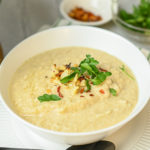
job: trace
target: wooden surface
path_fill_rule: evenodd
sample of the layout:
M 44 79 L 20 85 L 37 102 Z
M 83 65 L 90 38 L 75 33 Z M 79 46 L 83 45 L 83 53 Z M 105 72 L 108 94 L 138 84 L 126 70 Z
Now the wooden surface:
M 45 24 L 47 24 L 52 25 L 57 19 L 61 17 L 59 10 L 59 5 L 61 1 L 62 0 L 2 0 L 2 2 L 0 6 L 0 41 L 3 47 L 4 51 L 4 55 L 5 55 L 16 45 L 24 39 L 32 34 L 37 32 L 40 27 Z M 114 22 L 111 22 L 101 27 L 107 29 L 120 34 L 124 36 L 113 23 Z M 144 47 L 150 49 L 150 44 L 141 43 L 133 41 L 136 45 L 140 47 Z

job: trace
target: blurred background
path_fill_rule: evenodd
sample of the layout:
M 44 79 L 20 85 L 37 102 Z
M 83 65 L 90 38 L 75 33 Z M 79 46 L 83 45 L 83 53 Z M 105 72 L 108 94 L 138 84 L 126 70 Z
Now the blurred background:
M 61 13 L 60 15 L 59 7 L 61 0 L 2 0 L 0 6 L 0 42 L 3 48 L 4 55 L 5 55 L 16 45 L 24 39 L 33 34 L 37 32 L 42 26 L 46 24 L 48 25 L 52 25 L 59 19 L 57 18 L 62 18 Z M 106 29 L 119 34 L 127 38 L 139 47 L 150 49 L 150 44 L 136 41 L 127 37 L 121 31 L 112 21 L 103 25 L 99 27 Z

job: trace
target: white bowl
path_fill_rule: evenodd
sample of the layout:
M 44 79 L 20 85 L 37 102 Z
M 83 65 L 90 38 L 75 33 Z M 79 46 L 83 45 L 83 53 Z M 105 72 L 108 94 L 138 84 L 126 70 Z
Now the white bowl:
M 122 37 L 118 35 L 105 30 L 92 27 L 78 26 L 68 26 L 64 27 L 59 27 L 47 30 L 36 34 L 28 38 L 15 47 L 5 58 L 1 65 L 0 70 L 0 98 L 3 103 L 7 109 L 13 117 L 13 119 L 19 123 L 23 126 L 27 127 L 30 133 L 30 130 L 44 138 L 56 141 L 62 143 L 74 145 L 84 144 L 94 142 L 103 138 L 109 135 L 117 130 L 128 122 L 136 116 L 144 107 L 148 101 L 148 99 L 150 96 L 150 66 L 148 62 L 145 58 L 143 54 L 131 43 Z M 90 132 L 82 133 L 70 133 L 58 132 L 45 129 L 36 126 L 24 120 L 15 113 L 12 108 L 9 96 L 9 91 L 8 93 L 10 82 L 14 73 L 21 64 L 26 60 L 33 56 L 45 51 L 56 48 L 61 47 L 65 47 L 67 46 L 80 46 L 92 48 L 102 50 L 117 57 L 130 67 L 136 77 L 138 83 L 139 89 L 139 97 L 138 102 L 135 108 L 131 114 L 127 118 L 121 122 L 111 127 L 100 130 Z
M 68 20 L 74 24 L 83 25 L 97 26 L 102 25 L 108 22 L 112 19 L 112 13 L 111 9 L 112 1 L 110 0 L 62 0 L 61 4 L 60 5 L 60 11 L 64 18 Z M 98 15 L 102 17 L 102 20 L 93 22 L 85 22 L 76 20 L 70 17 L 68 14 L 71 10 L 75 8 L 76 7 L 80 7 L 86 10 L 91 12 L 96 15 Z

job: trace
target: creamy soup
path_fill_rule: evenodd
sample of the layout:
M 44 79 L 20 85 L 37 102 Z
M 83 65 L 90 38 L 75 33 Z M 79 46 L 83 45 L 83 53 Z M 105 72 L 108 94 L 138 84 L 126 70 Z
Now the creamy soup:
M 108 54 L 102 51 L 92 49 L 83 47 L 64 47 L 51 50 L 33 57 L 29 59 L 20 66 L 14 75 L 10 87 L 10 95 L 14 109 L 22 118 L 33 124 L 50 130 L 66 132 L 84 132 L 102 129 L 109 127 L 123 120 L 130 115 L 137 102 L 138 96 L 138 88 L 136 80 L 130 69 L 121 61 L 115 57 Z

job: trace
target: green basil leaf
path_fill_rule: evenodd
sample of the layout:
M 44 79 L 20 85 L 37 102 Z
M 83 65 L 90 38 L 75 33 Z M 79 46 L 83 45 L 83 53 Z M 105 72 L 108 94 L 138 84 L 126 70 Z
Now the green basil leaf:
M 104 76 L 111 76 L 113 74 L 110 72 L 102 72 L 106 75 Z
M 90 65 L 90 66 L 95 73 L 96 74 L 98 74 L 100 71 L 99 70 L 95 65 L 91 64 Z
M 75 78 L 76 72 L 73 72 L 73 73 L 67 76 L 60 80 L 60 82 L 64 84 L 69 82 L 69 81 L 73 80 L 74 76 Z
M 87 92 L 91 90 L 91 84 L 90 86 L 89 81 L 90 80 L 86 79 L 86 88 L 85 92 Z
M 80 71 L 82 75 L 86 72 L 86 69 L 80 67 Z
M 92 56 L 90 54 L 86 54 L 86 58 L 88 59 Z
M 104 81 L 105 81 L 108 76 L 109 76 L 113 74 L 110 72 L 99 72 L 95 78 L 90 80 L 93 82 L 92 83 L 95 85 L 99 85 L 100 84 Z
M 72 70 L 76 72 L 79 72 L 81 70 L 77 67 L 71 67 L 71 71 Z
M 78 76 L 79 78 L 82 74 L 79 67 L 72 67 L 71 70 L 72 70 L 78 74 Z
M 100 63 L 92 57 L 90 56 L 92 55 L 87 54 L 86 57 L 87 58 L 82 61 L 81 62 L 79 66 L 81 66 L 81 64 L 86 63 L 96 65 Z
M 92 73 L 96 75 L 96 74 L 88 63 L 82 63 L 81 66 L 81 68 L 83 68 Z
M 111 88 L 109 90 L 112 95 L 115 96 L 117 95 L 117 91 L 115 89 Z
M 93 79 L 91 79 L 91 80 L 94 85 L 98 85 L 102 83 L 106 78 L 106 75 L 102 72 L 101 72 Z
M 93 58 L 92 59 L 91 57 L 90 62 L 91 65 L 95 65 L 99 64 L 99 62 Z
M 44 94 L 44 95 L 38 97 L 38 99 L 40 102 L 49 101 L 58 101 L 62 99 L 58 96 L 53 94 L 49 95 L 48 94 Z

